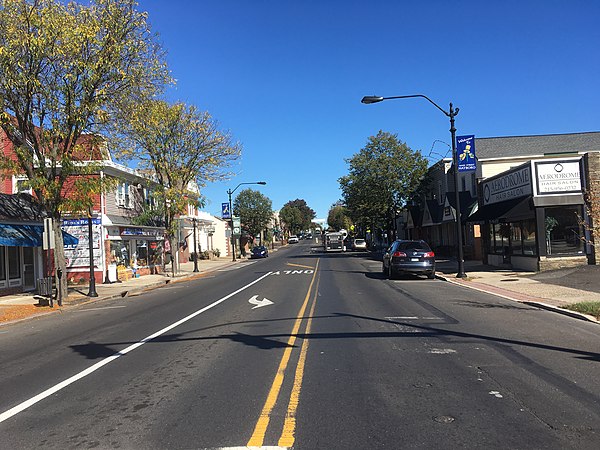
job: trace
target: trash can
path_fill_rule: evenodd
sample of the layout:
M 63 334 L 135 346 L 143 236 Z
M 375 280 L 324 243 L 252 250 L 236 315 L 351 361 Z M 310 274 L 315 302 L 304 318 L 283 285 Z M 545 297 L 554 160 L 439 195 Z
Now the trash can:
M 52 292 L 53 282 L 52 277 L 45 277 L 37 280 L 37 284 L 38 294 L 42 296 L 48 296 L 48 297 L 52 296 Z

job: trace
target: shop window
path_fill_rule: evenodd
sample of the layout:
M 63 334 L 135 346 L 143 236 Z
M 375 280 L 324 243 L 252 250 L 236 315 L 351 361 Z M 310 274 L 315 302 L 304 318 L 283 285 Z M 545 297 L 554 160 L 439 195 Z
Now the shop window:
M 18 247 L 6 247 L 8 256 L 8 265 L 9 279 L 16 279 L 21 278 L 21 269 L 20 248 Z
M 163 246 L 161 241 L 151 241 L 147 244 L 149 245 L 148 250 L 148 258 L 150 266 L 158 266 L 162 265 Z
M 126 267 L 131 267 L 130 257 L 128 245 L 128 241 L 110 241 L 110 248 L 112 263 L 115 264 Z
M 7 275 L 6 270 L 6 247 L 2 246 L 0 248 L 0 282 L 5 282 L 6 280 Z
M 143 267 L 148 266 L 148 241 L 136 240 L 136 262 L 138 267 Z
M 510 232 L 511 236 L 510 240 L 511 250 L 511 255 L 522 255 L 523 253 L 522 232 L 520 223 L 513 223 L 510 228 Z
M 533 219 L 522 221 L 522 238 L 523 244 L 522 246 L 524 255 L 537 255 L 536 238 L 536 233 L 535 220 Z
M 579 254 L 583 253 L 583 230 L 579 220 L 582 215 L 582 210 L 580 205 L 573 205 L 571 206 L 565 206 L 545 208 L 545 212 L 546 250 L 548 255 L 556 255 Z

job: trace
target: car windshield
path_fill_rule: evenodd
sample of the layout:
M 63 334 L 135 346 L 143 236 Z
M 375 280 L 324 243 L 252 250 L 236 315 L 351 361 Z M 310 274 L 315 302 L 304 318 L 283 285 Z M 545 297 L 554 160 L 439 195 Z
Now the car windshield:
M 356 239 L 355 242 L 357 244 L 363 244 L 365 241 L 362 239 Z

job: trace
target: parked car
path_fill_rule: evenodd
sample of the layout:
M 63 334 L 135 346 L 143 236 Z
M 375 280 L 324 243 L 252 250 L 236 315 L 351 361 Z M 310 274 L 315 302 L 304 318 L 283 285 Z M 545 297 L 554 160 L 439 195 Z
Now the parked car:
M 269 254 L 268 249 L 264 246 L 256 246 L 252 249 L 250 257 L 251 259 L 260 258 L 265 258 L 269 256 Z
M 288 243 L 290 244 L 294 243 L 298 243 L 299 242 L 299 238 L 295 235 L 293 235 L 288 238 Z
M 435 278 L 435 255 L 428 244 L 422 240 L 397 240 L 384 252 L 382 272 L 391 279 L 395 278 L 401 273 L 405 273 L 424 274 L 431 279 Z
M 353 240 L 352 249 L 355 251 L 367 251 L 367 244 L 365 240 L 365 239 L 358 238 Z

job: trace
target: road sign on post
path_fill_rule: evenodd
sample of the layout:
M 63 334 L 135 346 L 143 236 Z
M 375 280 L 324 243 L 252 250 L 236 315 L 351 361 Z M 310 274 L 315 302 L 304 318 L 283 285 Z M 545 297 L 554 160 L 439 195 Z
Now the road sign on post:
M 239 237 L 241 234 L 241 222 L 240 217 L 233 217 L 233 235 L 237 237 Z
M 53 229 L 53 222 L 51 218 L 44 218 L 43 245 L 43 250 L 55 249 L 55 241 Z

